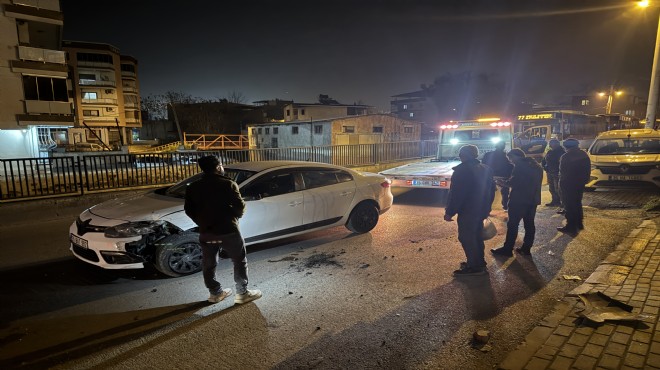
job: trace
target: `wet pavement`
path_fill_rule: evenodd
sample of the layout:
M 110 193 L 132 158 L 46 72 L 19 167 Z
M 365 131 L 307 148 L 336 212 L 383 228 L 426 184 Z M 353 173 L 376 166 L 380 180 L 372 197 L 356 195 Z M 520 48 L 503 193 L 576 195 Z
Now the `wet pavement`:
M 660 327 L 658 323 L 660 308 L 660 234 L 660 215 L 650 212 L 648 218 L 641 221 L 629 234 L 583 283 L 558 302 L 552 311 L 526 336 L 525 340 L 500 363 L 499 369 L 660 369 Z M 638 320 L 607 320 L 601 323 L 585 318 L 589 308 L 579 296 L 598 292 L 604 294 L 617 302 L 628 305 L 634 315 L 638 316 Z M 632 191 L 624 192 L 599 192 L 585 194 L 584 206 L 599 208 L 641 208 L 654 197 L 648 193 Z

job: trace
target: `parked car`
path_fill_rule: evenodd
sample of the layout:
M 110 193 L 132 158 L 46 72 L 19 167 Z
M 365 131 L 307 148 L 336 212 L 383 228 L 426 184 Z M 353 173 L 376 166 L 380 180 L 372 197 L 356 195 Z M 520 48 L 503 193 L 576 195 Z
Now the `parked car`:
M 597 188 L 638 187 L 650 187 L 655 188 L 660 187 L 660 132 L 652 129 L 624 129 L 622 130 L 613 130 L 601 133 L 594 141 L 588 151 L 592 165 L 590 182 L 586 186 L 586 190 L 593 190 Z
M 161 168 L 165 167 L 169 165 L 167 158 L 157 154 L 149 154 L 145 155 L 136 155 L 133 161 L 133 166 L 137 168 Z
M 246 202 L 245 214 L 240 220 L 240 228 L 247 245 L 274 240 L 341 225 L 356 233 L 367 233 L 375 227 L 381 214 L 391 207 L 393 200 L 389 180 L 382 175 L 357 171 L 324 163 L 286 161 L 239 162 L 225 166 L 225 174 L 236 182 Z M 85 210 L 70 227 L 70 249 L 76 257 L 88 263 L 107 269 L 127 269 L 142 268 L 147 263 L 151 263 L 165 275 L 176 277 L 201 271 L 201 253 L 196 224 L 184 213 L 184 198 L 187 185 L 201 178 L 200 173 L 172 186 L 134 196 L 107 201 Z

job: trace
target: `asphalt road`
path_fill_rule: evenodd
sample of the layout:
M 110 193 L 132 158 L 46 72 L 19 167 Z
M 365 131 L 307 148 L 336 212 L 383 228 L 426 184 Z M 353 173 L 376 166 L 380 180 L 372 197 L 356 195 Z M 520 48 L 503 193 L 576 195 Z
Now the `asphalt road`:
M 378 226 L 369 234 L 355 235 L 340 227 L 249 248 L 250 286 L 263 290 L 264 297 L 248 305 L 234 306 L 232 299 L 213 305 L 204 302 L 208 295 L 200 274 L 176 279 L 162 277 L 151 269 L 114 272 L 103 271 L 69 257 L 66 248 L 66 231 L 78 204 L 42 222 L 7 222 L 0 229 L 0 247 L 4 254 L 0 278 L 4 283 L 0 296 L 0 367 L 4 368 L 129 369 L 175 368 L 216 369 L 293 369 L 378 368 L 489 369 L 502 360 L 553 307 L 555 301 L 581 283 L 563 278 L 563 274 L 586 278 L 623 237 L 645 217 L 639 206 L 657 194 L 638 192 L 599 192 L 587 195 L 585 229 L 575 240 L 555 231 L 564 218 L 549 208 L 540 206 L 537 216 L 537 237 L 532 257 L 495 259 L 487 253 L 489 276 L 454 278 L 451 273 L 465 258 L 456 237 L 456 224 L 442 221 L 443 201 L 434 190 L 397 191 L 394 207 L 383 215 Z M 500 247 L 504 238 L 506 212 L 496 208 L 492 215 L 498 227 L 498 235 L 486 243 L 487 248 Z M 470 337 L 478 328 L 491 331 L 491 339 L 487 347 L 473 348 Z M 231 263 L 223 260 L 218 278 L 228 287 L 233 287 Z M 8 268 L 7 258 L 18 259 L 17 268 Z

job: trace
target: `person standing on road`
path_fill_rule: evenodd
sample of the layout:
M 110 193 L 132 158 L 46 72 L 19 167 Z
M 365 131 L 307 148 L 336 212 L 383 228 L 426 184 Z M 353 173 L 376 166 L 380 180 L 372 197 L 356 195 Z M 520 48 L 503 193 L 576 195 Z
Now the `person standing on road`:
M 542 168 L 546 171 L 549 190 L 551 197 L 551 202 L 544 205 L 546 206 L 551 207 L 562 207 L 559 185 L 559 166 L 560 158 L 565 152 L 558 139 L 550 139 L 549 144 L 551 149 L 547 152 L 542 161 Z
M 234 278 L 237 292 L 234 302 L 240 304 L 249 302 L 261 297 L 262 293 L 258 290 L 248 290 L 248 271 L 245 244 L 239 229 L 238 220 L 244 213 L 245 205 L 236 183 L 229 178 L 224 176 L 224 168 L 215 156 L 203 156 L 198 161 L 198 165 L 203 172 L 201 179 L 188 185 L 185 197 L 184 211 L 199 227 L 199 238 L 202 250 L 203 276 L 205 285 L 210 293 L 208 301 L 212 303 L 220 302 L 232 293 L 232 289 L 222 289 L 221 285 L 216 279 L 216 269 L 218 261 L 218 255 L 222 251 L 232 260 L 234 267 Z
M 565 154 L 561 156 L 560 163 L 559 184 L 561 197 L 565 212 L 566 222 L 566 226 L 556 228 L 559 231 L 575 237 L 580 230 L 584 229 L 583 218 L 582 200 L 584 191 L 584 186 L 589 182 L 591 167 L 591 163 L 587 154 L 579 148 L 579 141 L 575 139 L 570 138 L 565 140 L 563 144 L 566 150 Z
M 490 213 L 495 191 L 495 186 L 491 167 L 481 164 L 478 158 L 478 148 L 473 145 L 464 145 L 459 150 L 459 157 L 462 163 L 453 168 L 453 173 L 445 212 L 444 220 L 450 222 L 454 215 L 458 215 L 458 238 L 464 250 L 467 260 L 458 270 L 454 271 L 454 276 L 482 275 L 487 273 L 484 252 L 485 247 L 482 235 L 483 223 Z
M 498 178 L 508 179 L 511 175 L 513 168 L 513 166 L 507 158 L 505 151 L 505 141 L 501 141 L 495 144 L 495 150 L 485 153 L 483 158 L 482 163 L 488 165 L 493 171 L 493 175 Z M 497 184 L 500 186 L 501 202 L 503 210 L 508 210 L 508 205 L 510 189 L 509 187 Z
M 515 249 L 519 254 L 529 255 L 535 236 L 535 218 L 537 207 L 541 202 L 541 191 L 543 176 L 543 169 L 533 158 L 524 156 L 525 154 L 522 150 L 515 148 L 507 153 L 508 158 L 514 166 L 511 177 L 506 180 L 498 180 L 504 186 L 509 186 L 511 189 L 509 204 L 506 239 L 503 246 L 499 248 L 490 250 L 494 255 L 507 256 L 512 256 L 513 248 L 517 238 L 520 221 L 523 220 L 525 232 L 522 246 Z

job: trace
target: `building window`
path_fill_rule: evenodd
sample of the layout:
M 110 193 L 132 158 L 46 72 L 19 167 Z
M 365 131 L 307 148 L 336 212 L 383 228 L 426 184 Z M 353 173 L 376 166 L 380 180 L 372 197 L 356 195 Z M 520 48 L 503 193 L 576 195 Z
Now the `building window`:
M 292 134 L 298 134 L 299 132 L 299 127 L 297 126 L 292 126 Z
M 83 110 L 83 116 L 87 116 L 98 117 L 99 115 L 99 110 Z
M 305 109 L 301 109 L 301 115 L 305 115 Z
M 279 130 L 277 127 L 274 127 L 273 130 L 273 135 L 277 135 Z
M 82 98 L 85 99 L 91 99 L 96 100 L 97 98 L 97 93 L 95 92 L 83 92 L 82 94 Z
M 635 110 L 626 110 L 625 113 L 625 115 L 631 116 L 635 116 Z
M 288 108 L 286 111 L 286 116 L 289 117 L 290 115 L 290 111 Z
M 66 84 L 66 79 L 46 77 L 28 76 L 23 76 L 23 84 L 25 100 L 56 101 L 68 102 L 68 92 Z
M 265 134 L 270 134 L 270 128 L 265 128 Z
M 258 134 L 262 134 L 262 128 L 258 128 Z
M 251 129 L 252 135 L 256 135 L 256 129 L 254 128 Z
M 413 127 L 411 126 L 404 126 L 404 133 L 407 134 L 412 134 L 413 132 Z
M 276 138 L 271 138 L 271 147 L 273 148 L 277 148 L 278 146 L 278 139 Z
M 298 115 L 298 109 L 293 109 L 293 115 L 296 116 Z
M 373 133 L 383 133 L 383 127 L 381 126 L 374 126 L 372 130 Z
M 414 117 L 414 113 L 412 111 L 410 114 L 409 112 L 409 117 L 412 118 Z
M 584 106 L 588 106 L 590 103 L 591 102 L 587 99 L 583 99 L 582 101 L 581 99 L 581 105 Z
M 79 79 L 82 80 L 86 80 L 95 81 L 96 79 L 96 75 L 94 74 L 85 74 L 81 73 L 80 75 L 79 73 Z
M 323 128 L 323 126 L 321 125 L 315 125 L 314 128 L 314 133 L 317 134 L 322 134 Z
M 355 131 L 355 126 L 343 126 L 343 133 L 354 133 Z
M 123 71 L 135 73 L 135 66 L 131 64 L 121 64 L 121 71 Z
M 402 108 L 403 110 L 407 110 L 408 109 L 408 105 L 407 104 L 403 104 Z
M 112 56 L 107 54 L 89 53 L 77 53 L 77 60 L 79 61 L 94 62 L 100 62 L 104 63 L 113 64 L 113 60 Z

